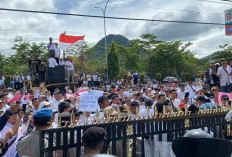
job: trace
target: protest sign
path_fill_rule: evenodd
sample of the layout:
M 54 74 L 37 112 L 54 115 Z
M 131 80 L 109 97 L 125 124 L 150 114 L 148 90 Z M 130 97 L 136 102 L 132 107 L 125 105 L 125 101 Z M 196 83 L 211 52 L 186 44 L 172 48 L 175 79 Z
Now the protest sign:
M 98 98 L 103 95 L 103 92 L 101 91 L 100 91 L 95 90 L 91 91 L 80 93 L 80 103 L 79 110 L 85 112 L 83 111 L 91 112 L 95 112 L 97 109 L 99 112 L 100 108 L 100 107 L 98 103 Z

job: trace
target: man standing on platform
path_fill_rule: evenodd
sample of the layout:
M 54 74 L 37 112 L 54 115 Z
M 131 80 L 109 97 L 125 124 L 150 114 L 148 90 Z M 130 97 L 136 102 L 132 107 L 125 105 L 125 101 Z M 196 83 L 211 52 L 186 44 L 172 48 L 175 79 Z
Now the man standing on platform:
M 58 47 L 58 43 L 55 43 L 55 58 L 57 63 L 59 64 L 60 54 L 60 49 Z
M 49 51 L 49 57 L 50 59 L 53 53 L 55 56 L 55 43 L 51 41 L 53 41 L 54 40 L 50 37 L 49 39 L 49 43 L 47 43 L 47 47 Z
M 14 87 L 15 90 L 19 90 L 20 88 L 20 75 L 19 77 L 18 72 L 15 73 L 17 74 L 13 77 Z
M 53 58 L 55 58 L 55 54 L 52 54 L 51 58 L 48 59 L 49 64 L 48 75 L 48 83 L 51 84 L 53 83 L 53 75 L 55 66 L 59 66 L 58 65 L 55 59 Z
M 25 79 L 22 73 L 20 73 L 20 88 L 21 90 L 24 86 L 24 81 Z
M 71 63 L 71 59 L 68 59 L 68 60 L 65 65 L 67 69 L 67 83 L 71 82 L 70 81 L 70 76 L 72 78 L 72 82 L 74 82 L 74 66 L 72 62 Z

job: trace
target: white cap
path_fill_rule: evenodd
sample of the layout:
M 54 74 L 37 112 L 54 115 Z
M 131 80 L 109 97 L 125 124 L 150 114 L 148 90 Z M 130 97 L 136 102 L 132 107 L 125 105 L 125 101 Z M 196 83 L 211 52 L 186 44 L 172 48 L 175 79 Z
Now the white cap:
M 51 102 L 44 101 L 40 103 L 39 107 L 40 109 L 44 107 L 44 106 L 51 105 Z

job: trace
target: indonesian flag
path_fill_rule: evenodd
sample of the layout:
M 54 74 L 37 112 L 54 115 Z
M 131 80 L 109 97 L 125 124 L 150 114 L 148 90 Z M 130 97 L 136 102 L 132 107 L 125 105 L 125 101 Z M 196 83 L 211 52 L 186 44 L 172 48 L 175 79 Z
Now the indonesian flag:
M 83 36 L 71 36 L 63 34 L 61 34 L 60 37 L 59 42 L 59 46 L 61 50 L 66 50 L 72 46 L 74 45 L 78 45 L 78 46 L 82 45 L 82 44 L 84 40 L 85 35 Z

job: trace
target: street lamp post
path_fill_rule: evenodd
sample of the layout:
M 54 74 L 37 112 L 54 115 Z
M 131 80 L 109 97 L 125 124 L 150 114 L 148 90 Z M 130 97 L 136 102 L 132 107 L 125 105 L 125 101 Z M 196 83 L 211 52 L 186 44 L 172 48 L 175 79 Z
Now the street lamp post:
M 94 8 L 98 8 L 102 10 L 104 19 L 104 28 L 105 42 L 105 47 L 106 61 L 106 70 L 107 80 L 108 78 L 108 64 L 107 57 L 108 55 L 107 46 L 106 31 L 106 23 L 105 16 L 106 10 L 109 0 L 107 0 L 106 4 L 105 5 L 104 9 L 101 7 L 96 7 Z

